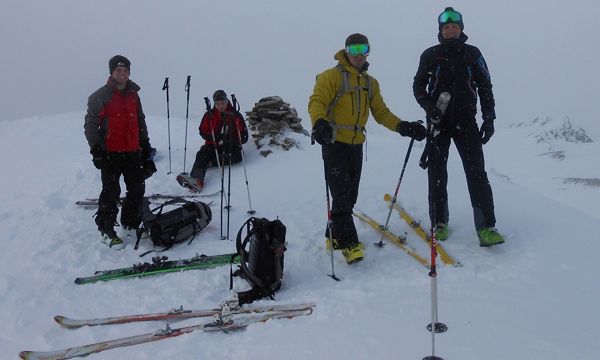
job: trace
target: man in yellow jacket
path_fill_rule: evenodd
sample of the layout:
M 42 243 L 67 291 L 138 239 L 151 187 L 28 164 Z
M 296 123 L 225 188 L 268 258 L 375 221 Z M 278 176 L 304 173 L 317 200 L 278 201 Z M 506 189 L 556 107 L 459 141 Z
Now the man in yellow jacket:
M 362 260 L 364 246 L 358 239 L 352 216 L 353 208 L 357 198 L 362 166 L 362 145 L 365 141 L 365 125 L 371 112 L 376 121 L 391 130 L 420 141 L 426 137 L 428 131 L 420 123 L 403 121 L 391 112 L 383 100 L 377 80 L 367 73 L 369 63 L 365 60 L 371 50 L 367 37 L 361 34 L 352 34 L 346 40 L 344 49 L 338 51 L 333 57 L 338 61 L 338 65 L 319 74 L 308 107 L 313 127 L 313 137 L 322 147 L 322 154 L 325 170 L 325 179 L 333 200 L 331 211 L 331 222 L 332 234 L 329 233 L 329 225 L 326 231 L 327 245 L 341 250 L 347 262 L 351 264 Z M 329 237 L 333 237 L 333 244 L 329 243 Z

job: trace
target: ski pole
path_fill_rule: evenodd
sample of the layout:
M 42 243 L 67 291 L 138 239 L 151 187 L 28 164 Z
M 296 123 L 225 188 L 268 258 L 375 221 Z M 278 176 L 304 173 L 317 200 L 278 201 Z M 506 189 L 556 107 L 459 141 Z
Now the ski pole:
M 221 172 L 221 166 L 218 152 L 217 147 L 217 142 L 214 129 L 213 123 L 209 121 L 210 125 L 212 138 L 214 145 L 215 155 L 219 171 Z M 204 97 L 205 105 L 206 105 L 207 113 L 209 115 L 209 119 L 210 121 L 211 106 L 210 101 L 208 97 Z
M 332 273 L 327 275 L 338 282 L 342 280 L 336 276 L 334 270 L 334 259 L 333 254 L 334 250 L 333 233 L 333 223 L 331 211 L 330 201 L 329 188 L 327 178 L 325 177 L 326 196 L 327 212 L 327 216 L 328 220 L 327 225 L 329 237 L 330 249 L 330 256 Z
M 189 74 L 187 77 L 185 88 L 186 93 L 187 91 L 186 112 L 186 125 L 185 132 L 184 153 L 183 174 L 186 174 L 185 168 L 186 164 L 187 144 L 188 123 L 189 115 L 189 109 L 190 89 L 190 85 L 191 77 Z
M 229 138 L 228 141 L 228 155 L 227 153 L 228 161 L 228 183 L 227 204 L 227 239 L 229 240 L 230 221 L 231 197 L 230 198 L 231 190 L 231 153 L 232 147 L 231 140 L 233 140 Z M 228 131 L 230 130 L 229 128 Z
M 170 130 L 170 120 L 169 99 L 169 78 L 167 77 L 166 76 L 162 89 L 164 91 L 166 90 L 167 113 L 168 127 L 168 141 L 169 163 L 169 172 L 166 174 L 171 174 L 171 151 Z
M 406 154 L 401 172 L 394 194 L 386 220 L 383 230 L 386 231 L 388 230 L 389 221 L 395 204 L 397 200 L 397 196 L 403 177 L 408 161 L 410 157 L 411 151 L 415 140 L 413 137 L 410 141 L 408 149 Z M 374 244 L 377 246 L 382 248 L 385 244 L 383 243 L 384 233 L 383 231 L 379 242 Z M 419 120 L 419 124 L 423 122 Z
M 431 266 L 429 274 L 431 281 L 431 321 L 427 326 L 427 330 L 431 332 L 432 338 L 432 355 L 423 358 L 423 360 L 443 360 L 442 358 L 435 355 L 435 333 L 441 333 L 446 332 L 448 328 L 445 324 L 438 322 L 437 290 L 437 279 L 436 264 L 435 260 L 437 256 L 437 241 L 435 236 L 434 226 L 432 222 L 431 229 L 430 242 L 431 252 Z
M 242 144 L 242 140 L 240 129 L 236 127 L 238 136 L 240 149 L 242 158 L 242 162 L 244 171 L 245 181 L 247 189 L 247 192 L 249 204 L 249 209 L 246 214 L 252 215 L 256 213 L 256 212 L 252 207 L 250 194 L 249 185 L 245 161 L 245 155 Z M 234 107 L 235 111 L 239 113 L 239 104 L 234 94 L 231 94 Z

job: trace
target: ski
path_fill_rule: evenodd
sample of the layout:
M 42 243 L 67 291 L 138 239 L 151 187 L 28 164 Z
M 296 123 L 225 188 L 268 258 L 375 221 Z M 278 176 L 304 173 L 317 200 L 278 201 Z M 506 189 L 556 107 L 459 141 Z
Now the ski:
M 359 210 L 355 209 L 353 215 L 369 225 L 376 230 L 383 234 L 386 238 L 406 252 L 409 255 L 422 265 L 430 269 L 430 264 L 428 260 L 419 255 L 416 250 L 406 243 L 406 238 L 398 236 L 388 230 L 385 230 L 383 226 L 373 219 L 364 213 Z
M 200 194 L 190 194 L 174 195 L 170 195 L 157 193 L 150 195 L 144 197 L 153 200 L 167 199 L 182 198 L 198 198 L 209 197 L 214 196 L 220 193 L 220 190 L 212 193 Z M 98 206 L 98 198 L 87 198 L 87 199 L 76 201 L 75 204 L 81 206 Z M 119 206 L 125 199 L 125 197 L 121 197 L 118 202 Z
M 427 232 L 421 225 L 420 222 L 414 220 L 412 216 L 397 202 L 394 205 L 394 209 L 398 212 L 401 218 L 407 222 L 410 227 L 414 230 L 419 237 L 431 247 L 431 243 L 430 238 Z M 442 262 L 447 265 L 451 265 L 456 267 L 460 267 L 463 265 L 451 256 L 438 242 L 436 248 Z M 383 199 L 391 205 L 392 197 L 390 194 L 385 194 Z
M 226 332 L 244 329 L 253 323 L 265 322 L 272 319 L 282 319 L 311 314 L 313 309 L 308 309 L 276 312 L 260 314 L 253 314 L 245 317 L 233 319 L 231 316 L 217 318 L 215 321 L 209 323 L 177 328 L 171 328 L 168 324 L 166 327 L 155 332 L 118 339 L 101 342 L 59 350 L 45 352 L 33 351 L 22 351 L 19 355 L 21 359 L 28 360 L 59 360 L 85 356 L 111 349 L 130 346 L 152 342 L 175 337 L 193 332 L 199 330 L 207 332 L 223 331 Z
M 122 324 L 135 322 L 156 321 L 161 321 L 168 320 L 177 321 L 191 318 L 215 316 L 224 312 L 225 305 L 229 307 L 227 311 L 231 314 L 249 314 L 269 312 L 294 311 L 307 310 L 315 307 L 315 303 L 289 304 L 257 305 L 239 306 L 239 302 L 236 298 L 234 303 L 226 304 L 218 308 L 202 310 L 187 310 L 182 307 L 164 312 L 142 314 L 90 319 L 74 319 L 59 315 L 55 316 L 54 320 L 61 326 L 72 329 L 86 326 L 109 325 Z
M 227 253 L 229 254 L 214 255 L 210 256 L 204 255 L 197 255 L 191 259 L 168 260 L 167 256 L 157 256 L 153 258 L 151 263 L 147 262 L 136 264 L 130 267 L 107 270 L 97 271 L 91 276 L 75 278 L 75 284 L 86 284 L 96 282 L 135 277 L 140 277 L 190 270 L 198 270 L 211 269 L 220 266 L 229 264 L 232 258 L 235 253 Z M 235 258 L 233 262 L 239 262 L 239 258 Z

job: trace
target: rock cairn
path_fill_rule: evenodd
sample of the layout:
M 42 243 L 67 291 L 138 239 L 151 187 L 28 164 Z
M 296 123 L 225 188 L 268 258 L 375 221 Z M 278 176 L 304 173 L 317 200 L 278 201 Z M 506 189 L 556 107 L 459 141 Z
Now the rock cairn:
M 265 147 L 274 148 L 278 147 L 286 151 L 294 147 L 299 148 L 298 142 L 290 137 L 291 133 L 298 133 L 306 136 L 310 136 L 309 132 L 302 127 L 301 121 L 295 108 L 278 96 L 270 96 L 261 99 L 256 103 L 251 111 L 246 112 L 247 120 L 250 125 L 254 142 L 259 150 Z M 260 151 L 260 154 L 266 157 L 272 152 L 272 149 L 265 149 Z

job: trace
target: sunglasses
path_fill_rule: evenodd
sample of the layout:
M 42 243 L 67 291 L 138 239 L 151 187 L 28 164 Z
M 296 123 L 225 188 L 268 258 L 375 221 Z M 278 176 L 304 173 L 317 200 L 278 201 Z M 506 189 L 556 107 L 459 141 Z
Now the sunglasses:
M 440 24 L 444 24 L 448 22 L 461 22 L 462 20 L 462 16 L 459 12 L 452 10 L 448 10 L 439 15 L 438 19 L 438 23 Z
M 370 46 L 367 44 L 353 44 L 355 45 L 350 45 L 346 46 L 346 51 L 349 55 L 354 56 L 358 56 L 360 55 L 365 56 L 369 54 L 370 50 Z

